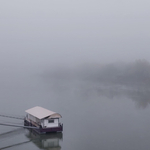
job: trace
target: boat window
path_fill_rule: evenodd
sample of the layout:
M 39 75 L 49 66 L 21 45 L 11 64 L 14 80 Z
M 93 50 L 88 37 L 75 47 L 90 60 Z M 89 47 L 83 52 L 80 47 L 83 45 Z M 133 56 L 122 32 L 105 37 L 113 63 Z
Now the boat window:
M 54 121 L 55 120 L 52 119 L 48 120 L 48 123 L 54 123 Z

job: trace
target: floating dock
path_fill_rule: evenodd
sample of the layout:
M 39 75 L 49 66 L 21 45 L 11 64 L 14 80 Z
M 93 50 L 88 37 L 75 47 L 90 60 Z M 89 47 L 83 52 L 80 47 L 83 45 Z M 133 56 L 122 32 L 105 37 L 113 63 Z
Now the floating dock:
M 41 134 L 43 133 L 56 132 L 62 132 L 63 130 L 63 124 L 59 122 L 59 119 L 63 117 L 60 114 L 46 109 L 38 106 L 37 106 L 35 107 L 34 107 L 30 109 L 26 110 L 27 115 L 26 116 L 24 120 L 24 126 L 36 127 L 35 128 L 34 130 Z
M 19 119 L 24 120 L 24 125 L 20 125 L 8 123 L 0 123 L 0 125 L 8 126 L 19 127 L 25 128 L 32 129 L 41 134 L 53 132 L 62 132 L 63 130 L 63 125 L 64 124 L 60 123 L 59 119 L 63 117 L 60 114 L 46 109 L 38 106 L 37 106 L 35 107 L 34 107 L 25 111 L 26 113 L 26 117 L 22 118 L 21 117 L 17 117 L 6 115 L 2 115 L 0 114 L 1 117 L 6 117 L 15 119 Z

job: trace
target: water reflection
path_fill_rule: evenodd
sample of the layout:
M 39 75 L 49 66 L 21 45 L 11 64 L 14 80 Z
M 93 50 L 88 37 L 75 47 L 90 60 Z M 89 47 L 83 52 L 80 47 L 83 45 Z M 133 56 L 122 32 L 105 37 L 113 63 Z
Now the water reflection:
M 140 86 L 135 87 L 118 85 L 112 85 L 114 84 L 108 85 L 102 85 L 98 84 L 98 85 L 90 83 L 92 84 L 88 85 L 90 84 L 84 84 L 81 82 L 79 83 L 72 83 L 69 85 L 65 85 L 62 87 L 63 84 L 62 83 L 60 87 L 59 83 L 57 86 L 55 83 L 55 89 L 51 88 L 51 91 L 53 91 L 53 93 L 61 93 L 59 94 L 70 93 L 72 96 L 72 98 L 78 96 L 78 99 L 87 100 L 95 99 L 105 97 L 111 100 L 116 98 L 119 99 L 126 98 L 132 100 L 136 103 L 137 108 L 146 108 L 150 103 L 150 88 L 142 87 L 144 86 L 138 87 Z M 64 95 L 61 96 L 64 97 Z
M 61 150 L 60 141 L 61 140 L 63 139 L 63 134 L 61 133 L 55 133 L 45 134 L 41 135 L 36 133 L 36 132 L 32 130 L 27 130 L 26 128 L 25 132 L 26 131 L 25 133 L 26 137 L 34 143 L 39 149 L 52 150 Z
M 118 86 L 120 87 L 109 87 L 97 88 L 96 90 L 99 96 L 102 96 L 106 97 L 110 99 L 117 98 L 121 99 L 122 98 L 127 98 L 133 100 L 136 104 L 137 108 L 146 108 L 150 103 L 150 89 L 142 88 L 137 87 L 137 88 L 126 87 L 122 87 Z M 88 92 L 89 94 L 89 91 Z
M 25 130 L 22 128 L 18 128 L 7 132 L 1 133 L 0 134 L 0 140 L 1 140 L 5 138 L 9 138 L 14 136 L 18 134 L 20 134 Z M 2 127 L 1 125 L 0 127 Z
M 18 137 L 23 134 L 24 134 L 24 129 L 22 128 L 19 128 L 6 132 L 0 134 L 0 143 L 1 141 L 0 145 L 0 149 L 3 150 L 1 149 L 6 149 L 16 147 L 30 142 L 30 140 L 22 140 L 24 141 L 20 140 L 23 138 Z M 13 138 L 17 140 L 17 142 L 10 143 L 12 142 L 9 141 Z M 17 138 L 14 138 L 15 137 Z
M 73 80 L 68 79 L 69 75 L 68 76 L 60 71 L 56 76 L 48 74 L 50 76 L 45 77 L 44 80 L 46 81 L 45 84 L 48 83 L 47 86 L 52 92 L 50 93 L 54 95 L 54 96 L 58 94 L 56 93 L 63 94 L 59 97 L 65 97 L 66 93 L 71 95 L 71 99 L 75 99 L 73 98 L 76 97 L 76 99 L 84 100 L 86 101 L 91 99 L 95 99 L 99 98 L 106 97 L 109 99 L 120 98 L 118 99 L 127 98 L 133 100 L 138 108 L 146 108 L 150 103 L 150 86 L 147 86 L 147 82 L 146 81 L 141 79 L 136 82 L 132 81 L 134 78 L 129 80 L 131 80 L 131 81 L 127 80 L 128 82 L 123 81 L 119 82 L 105 82 L 97 80 L 97 82 L 94 81 L 81 79 L 81 76 L 74 78 L 70 78 Z M 91 77 L 95 78 L 91 75 Z M 111 75 L 111 72 L 110 74 L 107 75 Z M 65 75 L 65 80 L 64 78 Z
M 21 128 L 19 128 L 11 131 L 0 134 L 0 138 L 1 142 L 3 142 L 5 141 L 4 145 L 1 145 L 0 143 L 0 149 L 5 149 L 17 147 L 31 142 L 35 144 L 39 149 L 50 150 L 61 150 L 60 141 L 61 140 L 63 139 L 63 134 L 61 133 L 55 133 L 45 134 L 41 135 L 36 133 L 35 131 Z M 17 135 L 19 136 L 15 138 L 17 142 L 13 142 L 11 145 L 9 142 L 6 142 L 12 137 L 17 136 Z M 22 135 L 26 135 L 23 137 L 27 137 L 25 139 L 23 138 L 22 140 Z M 20 137 L 21 135 L 21 139 Z M 9 145 L 7 144 L 9 143 Z

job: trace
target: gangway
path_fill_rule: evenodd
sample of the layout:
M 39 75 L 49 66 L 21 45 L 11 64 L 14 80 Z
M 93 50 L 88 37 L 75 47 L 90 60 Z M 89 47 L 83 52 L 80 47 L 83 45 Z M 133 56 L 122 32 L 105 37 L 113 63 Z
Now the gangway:
M 23 128 L 32 129 L 39 129 L 39 127 L 27 126 L 17 124 L 9 123 L 1 123 L 0 121 L 0 125 L 5 126 L 19 127 Z M 24 118 L 22 117 L 14 116 L 10 115 L 0 114 L 0 117 L 3 117 L 15 119 L 24 120 Z

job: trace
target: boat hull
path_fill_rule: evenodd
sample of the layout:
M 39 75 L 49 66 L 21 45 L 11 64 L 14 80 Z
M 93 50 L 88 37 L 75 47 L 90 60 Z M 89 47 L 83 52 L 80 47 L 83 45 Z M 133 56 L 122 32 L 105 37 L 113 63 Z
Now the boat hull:
M 55 132 L 62 132 L 63 130 L 63 124 L 59 124 L 59 125 L 60 126 L 56 127 L 42 128 L 42 127 L 38 129 L 32 129 L 34 130 L 40 134 L 48 133 Z M 36 127 L 39 128 L 27 120 L 25 118 L 24 123 L 25 127 L 26 126 Z

